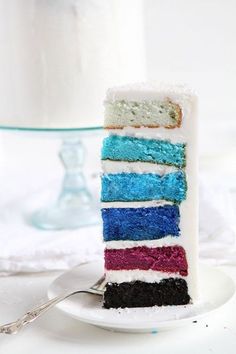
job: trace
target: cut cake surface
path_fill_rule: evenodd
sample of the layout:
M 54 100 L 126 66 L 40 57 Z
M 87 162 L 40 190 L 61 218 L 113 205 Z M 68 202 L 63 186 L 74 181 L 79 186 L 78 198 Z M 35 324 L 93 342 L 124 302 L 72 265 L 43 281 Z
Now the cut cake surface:
M 197 163 L 196 140 L 197 131 L 196 116 L 196 96 L 189 90 L 181 86 L 160 86 L 145 84 L 138 84 L 109 89 L 105 102 L 105 119 L 104 128 L 108 129 L 108 136 L 103 140 L 102 157 L 102 165 L 103 169 L 101 198 L 102 202 L 103 235 L 106 246 L 105 251 L 105 272 L 107 283 L 104 298 L 104 308 L 113 308 L 187 305 L 195 302 L 198 297 L 197 266 L 197 235 L 198 231 L 197 206 Z

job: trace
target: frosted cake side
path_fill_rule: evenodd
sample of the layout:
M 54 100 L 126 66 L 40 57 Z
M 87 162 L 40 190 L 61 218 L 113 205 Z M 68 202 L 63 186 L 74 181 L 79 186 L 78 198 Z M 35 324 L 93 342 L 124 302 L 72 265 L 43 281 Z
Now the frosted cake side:
M 101 199 L 102 203 L 103 233 L 105 245 L 105 273 L 107 282 L 104 297 L 104 308 L 142 307 L 173 305 L 184 305 L 195 302 L 198 296 L 197 273 L 197 236 L 198 232 L 197 175 L 197 116 L 196 112 L 197 100 L 193 93 L 182 87 L 159 87 L 147 85 L 131 85 L 108 90 L 105 105 L 105 127 L 108 131 L 108 136 L 103 140 L 102 157 L 102 166 L 103 170 Z

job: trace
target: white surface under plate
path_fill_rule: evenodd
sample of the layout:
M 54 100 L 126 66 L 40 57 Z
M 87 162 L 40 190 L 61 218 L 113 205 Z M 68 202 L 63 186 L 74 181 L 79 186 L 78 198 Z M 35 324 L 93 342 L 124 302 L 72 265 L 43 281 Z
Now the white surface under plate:
M 57 305 L 58 308 L 70 316 L 81 321 L 104 328 L 117 331 L 130 332 L 154 332 L 169 329 L 188 324 L 226 304 L 232 297 L 235 292 L 235 285 L 232 279 L 219 269 L 203 265 L 201 265 L 199 274 L 200 282 L 200 292 L 201 296 L 199 302 L 194 305 L 181 306 L 175 307 L 170 306 L 166 307 L 137 308 L 129 309 L 106 309 L 102 308 L 102 298 L 98 296 L 86 294 L 81 294 L 73 296 Z M 87 288 L 97 280 L 103 273 L 103 262 L 94 262 L 81 265 L 63 274 L 54 281 L 49 288 L 47 297 L 52 298 L 73 289 L 83 289 Z

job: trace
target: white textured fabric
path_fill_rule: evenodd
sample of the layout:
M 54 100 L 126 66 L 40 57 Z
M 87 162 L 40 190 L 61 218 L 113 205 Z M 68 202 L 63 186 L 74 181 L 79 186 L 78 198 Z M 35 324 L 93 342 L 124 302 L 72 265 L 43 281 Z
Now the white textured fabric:
M 102 257 L 103 248 L 102 241 L 102 226 L 87 227 L 75 230 L 57 231 L 44 231 L 36 229 L 27 222 L 32 211 L 45 204 L 47 200 L 54 200 L 60 188 L 60 184 L 64 173 L 56 156 L 60 144 L 46 140 L 35 142 L 34 136 L 32 141 L 25 139 L 22 147 L 22 136 L 14 137 L 14 147 L 11 138 L 3 144 L 9 148 L 5 154 L 9 158 L 0 160 L 0 182 L 1 186 L 0 205 L 0 274 L 6 274 L 20 272 L 35 272 L 60 269 L 66 269 L 81 263 Z M 233 195 L 227 187 L 223 187 L 222 179 L 213 183 L 211 175 L 202 179 L 200 185 L 200 257 L 202 261 L 214 264 L 236 264 L 236 237 L 234 220 Z M 88 183 L 95 197 L 99 199 L 99 176 L 98 172 L 100 161 L 97 152 L 100 148 L 100 142 L 93 141 L 93 156 L 90 155 L 90 163 L 86 164 L 85 169 Z M 25 153 L 34 148 L 33 162 L 32 156 Z M 12 147 L 12 153 L 8 150 Z
M 200 243 L 200 256 L 201 260 L 215 265 L 226 264 L 236 264 L 236 235 L 235 210 L 236 195 L 233 188 L 226 187 L 222 184 L 223 178 L 215 182 L 213 177 L 209 176 L 207 178 L 201 179 L 199 195 L 200 195 L 199 205 L 200 209 L 199 217 L 200 231 L 199 239 Z
M 11 227 L 8 223 L 6 227 L 1 220 L 0 225 L 1 230 L 0 245 L 1 250 L 0 263 L 0 273 L 33 272 L 61 269 L 67 269 L 81 263 L 97 259 L 101 256 L 102 252 L 101 229 L 98 227 L 83 228 L 78 230 L 66 231 L 41 231 L 34 229 L 29 226 L 18 223 L 14 223 Z

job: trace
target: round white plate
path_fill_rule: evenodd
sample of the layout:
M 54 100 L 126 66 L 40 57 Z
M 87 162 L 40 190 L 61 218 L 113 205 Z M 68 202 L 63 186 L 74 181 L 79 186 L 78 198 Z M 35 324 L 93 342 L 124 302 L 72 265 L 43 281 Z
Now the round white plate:
M 58 304 L 57 307 L 70 316 L 81 321 L 112 330 L 128 332 L 154 332 L 173 328 L 187 324 L 217 309 L 225 304 L 231 299 L 235 292 L 235 285 L 231 278 L 217 268 L 201 265 L 199 274 L 200 284 L 200 292 L 201 296 L 199 302 L 193 305 L 188 305 L 175 307 L 171 306 L 163 307 L 139 308 L 125 309 L 106 309 L 102 308 L 102 297 L 88 294 L 78 294 Z M 49 288 L 48 295 L 49 299 L 74 289 L 85 289 L 95 282 L 103 273 L 103 262 L 93 262 L 81 265 L 63 274 L 54 281 Z

